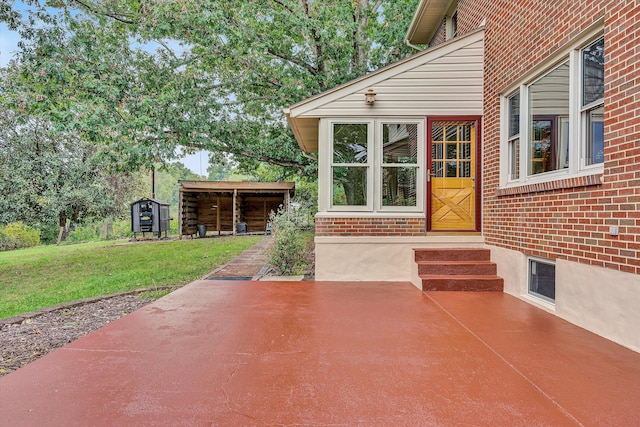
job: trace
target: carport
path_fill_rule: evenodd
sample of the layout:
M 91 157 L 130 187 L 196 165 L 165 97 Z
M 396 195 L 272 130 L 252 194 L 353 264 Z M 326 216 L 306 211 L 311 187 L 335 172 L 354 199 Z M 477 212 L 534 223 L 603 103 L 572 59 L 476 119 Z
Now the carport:
M 194 181 L 180 180 L 179 185 L 179 228 L 182 235 L 193 235 L 197 233 L 199 226 L 205 226 L 207 231 L 214 232 L 219 235 L 223 233 L 265 233 L 270 212 L 277 211 L 280 206 L 288 207 L 295 190 L 295 182 L 233 182 L 211 181 Z

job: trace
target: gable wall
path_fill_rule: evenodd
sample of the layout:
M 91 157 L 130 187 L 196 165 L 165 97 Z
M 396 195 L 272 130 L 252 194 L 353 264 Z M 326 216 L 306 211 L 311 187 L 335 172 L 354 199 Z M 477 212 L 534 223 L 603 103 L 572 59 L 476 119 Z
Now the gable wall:
M 422 117 L 430 114 L 447 115 L 478 115 L 482 113 L 483 91 L 482 87 L 483 41 L 479 40 L 459 50 L 439 57 L 428 63 L 409 69 L 379 83 L 370 85 L 376 93 L 375 105 L 370 106 L 365 103 L 365 95 L 367 87 L 297 116 L 302 118 L 307 117 L 397 117 L 401 116 Z

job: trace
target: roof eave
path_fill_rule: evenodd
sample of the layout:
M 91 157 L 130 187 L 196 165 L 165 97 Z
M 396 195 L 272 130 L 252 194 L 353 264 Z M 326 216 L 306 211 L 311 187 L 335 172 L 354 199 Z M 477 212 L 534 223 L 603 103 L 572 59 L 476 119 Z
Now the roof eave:
M 417 6 L 416 11 L 405 36 L 405 41 L 414 44 L 428 44 L 438 28 L 443 18 L 451 6 L 453 0 L 421 0 Z

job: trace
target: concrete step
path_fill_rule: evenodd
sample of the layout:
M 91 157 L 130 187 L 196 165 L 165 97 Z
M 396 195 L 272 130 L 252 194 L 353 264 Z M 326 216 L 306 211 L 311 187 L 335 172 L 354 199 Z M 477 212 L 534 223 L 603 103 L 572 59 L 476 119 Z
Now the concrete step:
M 444 275 L 427 275 L 421 276 L 422 282 L 422 291 L 503 291 L 504 285 L 503 277 L 495 276 L 484 276 L 460 275 L 456 276 Z
M 488 261 L 418 261 L 418 275 L 458 275 L 473 276 L 482 275 L 495 276 L 497 273 L 497 266 L 495 263 Z
M 424 261 L 490 261 L 490 250 L 483 248 L 431 248 L 427 249 L 414 249 L 415 257 L 415 262 Z

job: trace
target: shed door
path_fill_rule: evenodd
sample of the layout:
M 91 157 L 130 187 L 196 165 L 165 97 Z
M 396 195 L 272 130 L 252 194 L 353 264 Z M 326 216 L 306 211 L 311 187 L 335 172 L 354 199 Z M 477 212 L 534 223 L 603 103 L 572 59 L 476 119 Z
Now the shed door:
M 480 192 L 478 158 L 479 118 L 449 119 L 428 118 L 428 155 L 427 194 L 428 206 L 427 219 L 428 231 L 479 231 L 480 227 L 478 199 Z

